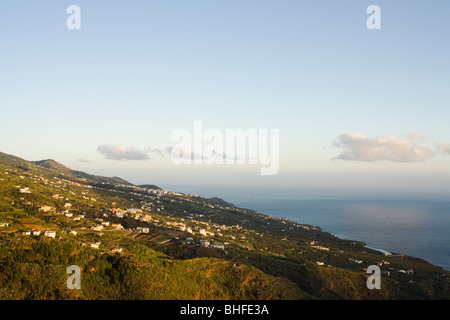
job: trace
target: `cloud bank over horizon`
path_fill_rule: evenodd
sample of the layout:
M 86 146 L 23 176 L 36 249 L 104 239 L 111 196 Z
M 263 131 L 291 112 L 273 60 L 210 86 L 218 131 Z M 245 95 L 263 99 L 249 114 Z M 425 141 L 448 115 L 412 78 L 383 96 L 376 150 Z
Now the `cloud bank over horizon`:
M 150 155 L 155 156 L 163 156 L 171 153 L 172 147 L 156 148 L 151 147 L 147 147 L 141 150 L 132 146 L 126 146 L 118 144 L 111 145 L 107 144 L 102 144 L 97 147 L 97 151 L 103 155 L 106 159 L 111 160 L 121 161 L 134 160 L 149 160 L 151 159 Z M 83 162 L 84 159 L 80 159 L 77 161 Z
M 450 155 L 450 144 L 448 144 L 436 142 L 436 146 L 437 148 L 439 153 L 446 155 Z
M 349 132 L 338 137 L 338 141 L 334 143 L 335 147 L 343 149 L 341 153 L 333 159 L 352 161 L 365 161 L 369 162 L 374 161 L 411 162 L 423 162 L 435 155 L 435 152 L 426 146 L 419 145 L 418 142 L 424 140 L 424 136 L 417 134 L 411 134 L 406 138 L 401 138 L 389 135 L 372 138 L 359 133 Z M 448 150 L 450 155 L 450 145 Z
M 123 161 L 128 160 L 149 160 L 150 158 L 148 154 L 134 147 L 128 147 L 121 145 L 113 145 L 103 144 L 97 147 L 97 151 L 101 153 L 106 159 L 113 160 Z

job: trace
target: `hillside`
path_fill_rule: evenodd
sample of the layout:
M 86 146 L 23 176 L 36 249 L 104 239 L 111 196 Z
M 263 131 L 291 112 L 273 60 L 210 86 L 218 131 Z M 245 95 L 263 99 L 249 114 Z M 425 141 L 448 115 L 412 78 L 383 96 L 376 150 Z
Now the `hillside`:
M 0 152 L 0 299 L 280 299 L 450 299 L 450 273 L 418 259 L 400 254 L 388 256 L 364 247 L 364 243 L 340 239 L 315 227 L 272 217 L 247 209 L 237 207 L 219 198 L 207 198 L 195 195 L 175 193 L 151 185 L 135 186 L 119 178 L 106 178 L 72 170 L 53 160 L 31 162 Z M 381 290 L 367 290 L 365 268 L 374 264 L 380 265 L 383 273 Z M 66 268 L 70 265 L 78 265 L 82 271 L 82 290 L 68 290 Z
M 48 160 L 35 161 L 31 163 L 41 167 L 56 171 L 63 174 L 89 180 L 96 183 L 120 184 L 127 185 L 132 185 L 131 183 L 118 177 L 107 177 L 92 175 L 79 171 L 72 170 L 69 168 L 59 163 L 52 159 L 46 159 Z
M 72 170 L 65 166 L 59 163 L 52 159 L 46 159 L 48 160 L 43 160 L 31 162 L 38 166 L 49 169 L 57 171 L 62 173 L 71 174 Z
M 158 187 L 158 186 L 150 184 L 146 184 L 144 185 L 139 185 L 138 187 L 142 188 L 143 189 L 161 189 L 162 191 L 162 188 Z

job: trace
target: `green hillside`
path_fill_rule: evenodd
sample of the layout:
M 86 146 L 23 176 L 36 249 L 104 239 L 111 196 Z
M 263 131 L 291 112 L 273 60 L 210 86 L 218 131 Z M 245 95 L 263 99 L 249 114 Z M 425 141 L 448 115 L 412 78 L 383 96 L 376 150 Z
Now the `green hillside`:
M 361 242 L 339 239 L 315 226 L 305 225 L 264 215 L 249 209 L 238 208 L 222 199 L 175 193 L 151 185 L 135 186 L 119 178 L 107 178 L 74 171 L 52 160 L 31 162 L 0 152 L 0 299 L 297 299 L 450 299 L 450 272 L 429 264 L 419 259 L 399 254 L 388 256 L 367 248 Z M 372 264 L 379 264 L 383 273 L 381 290 L 367 290 L 365 269 Z M 81 290 L 69 290 L 66 285 L 66 267 L 77 264 L 82 270 Z

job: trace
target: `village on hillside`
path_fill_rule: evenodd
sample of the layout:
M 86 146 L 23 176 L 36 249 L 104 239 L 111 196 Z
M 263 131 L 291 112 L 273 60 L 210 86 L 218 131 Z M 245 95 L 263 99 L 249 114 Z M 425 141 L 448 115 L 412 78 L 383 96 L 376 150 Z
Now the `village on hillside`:
M 115 241 L 108 241 L 104 234 L 115 233 L 121 236 L 154 242 L 159 245 L 170 246 L 187 245 L 219 250 L 226 254 L 229 247 L 248 250 L 268 251 L 268 247 L 256 249 L 252 243 L 255 237 L 262 237 L 269 235 L 250 229 L 244 228 L 238 224 L 222 224 L 211 222 L 209 210 L 219 210 L 225 214 L 231 215 L 236 213 L 247 214 L 249 210 L 210 202 L 207 198 L 196 195 L 173 192 L 161 189 L 144 188 L 130 185 L 119 184 L 109 189 L 110 193 L 131 197 L 129 203 L 139 204 L 139 208 L 120 206 L 115 202 L 103 202 L 94 194 L 95 190 L 104 190 L 104 186 L 93 185 L 88 179 L 74 181 L 55 176 L 53 179 L 24 172 L 18 175 L 19 181 L 32 183 L 13 185 L 19 198 L 11 202 L 19 201 L 20 205 L 36 209 L 51 221 L 57 221 L 64 224 L 65 228 L 55 228 L 31 227 L 14 230 L 14 225 L 4 221 L 0 221 L 0 232 L 15 232 L 18 236 L 45 237 L 61 241 L 73 240 L 93 249 L 104 250 L 116 254 L 127 254 L 127 248 L 117 246 Z M 281 233 L 287 233 L 295 229 L 301 229 L 309 232 L 320 231 L 319 227 L 295 223 L 283 218 L 277 218 L 261 215 L 267 225 L 278 225 Z M 38 203 L 27 198 L 35 192 L 32 185 L 41 185 L 51 188 L 55 193 L 51 194 L 52 203 Z M 195 212 L 183 210 L 174 215 L 168 207 L 174 204 L 182 205 L 186 203 L 203 207 L 205 211 Z M 307 248 L 320 252 L 330 252 L 330 247 L 319 245 L 318 241 L 306 241 Z M 396 270 L 390 267 L 382 272 L 387 277 L 394 271 L 407 274 L 413 274 L 414 270 L 410 268 Z M 4 181 L 18 172 L 3 171 L 1 181 Z M 356 265 L 362 265 L 364 261 L 350 256 L 348 260 Z M 316 265 L 332 268 L 331 264 L 316 260 Z M 389 266 L 389 261 L 382 260 L 375 262 L 381 266 Z M 286 241 L 287 236 L 280 239 Z M 363 265 L 360 270 L 365 270 Z

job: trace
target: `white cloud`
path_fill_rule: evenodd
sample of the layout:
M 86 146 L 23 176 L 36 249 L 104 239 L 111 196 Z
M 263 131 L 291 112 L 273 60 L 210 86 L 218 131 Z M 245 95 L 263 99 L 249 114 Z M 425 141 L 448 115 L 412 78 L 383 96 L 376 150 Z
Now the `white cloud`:
M 105 144 L 98 146 L 97 151 L 104 155 L 106 159 L 113 160 L 147 160 L 151 158 L 144 152 L 133 147 L 128 147 L 120 145 L 112 145 Z
M 85 158 L 81 158 L 76 160 L 79 162 L 87 163 L 91 163 L 91 161 Z
M 417 142 L 422 141 L 425 139 L 425 136 L 422 135 L 417 133 L 412 133 L 407 136 L 409 140 Z
M 163 156 L 166 154 L 170 154 L 171 153 L 167 151 L 167 147 L 166 147 L 162 149 L 160 148 L 156 148 L 148 147 L 144 149 L 145 154 L 146 153 L 149 153 L 154 155 Z
M 436 145 L 438 149 L 438 152 L 445 155 L 450 155 L 450 144 L 447 144 L 436 142 Z
M 371 138 L 361 134 L 350 132 L 340 136 L 338 142 L 334 145 L 345 150 L 334 159 L 360 161 L 377 161 L 382 160 L 398 162 L 422 162 L 434 155 L 433 151 L 427 147 L 418 145 L 414 139 L 424 137 L 415 133 L 408 139 L 400 138 L 388 135 L 387 136 Z

